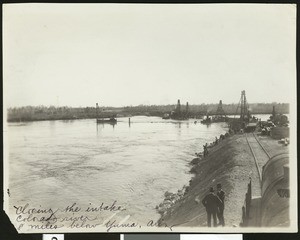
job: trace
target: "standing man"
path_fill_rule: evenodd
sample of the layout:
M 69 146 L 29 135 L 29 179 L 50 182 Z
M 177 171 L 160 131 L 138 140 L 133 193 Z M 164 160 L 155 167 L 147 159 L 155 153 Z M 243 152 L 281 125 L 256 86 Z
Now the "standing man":
M 208 155 L 208 145 L 207 142 L 204 146 L 203 144 L 204 152 L 204 157 Z
M 209 194 L 208 194 L 203 198 L 202 203 L 205 206 L 207 214 L 207 223 L 208 227 L 211 227 L 211 217 L 213 217 L 213 224 L 215 228 L 217 225 L 217 214 L 218 208 L 222 203 L 221 201 L 215 193 L 214 195 L 214 191 L 213 187 L 210 187 Z
M 221 201 L 221 203 L 218 209 L 218 211 L 217 215 L 219 220 L 219 224 L 217 225 L 220 225 L 225 226 L 224 215 L 224 207 L 225 193 L 222 189 L 222 187 L 220 183 L 218 184 L 217 185 L 217 195 L 218 197 Z

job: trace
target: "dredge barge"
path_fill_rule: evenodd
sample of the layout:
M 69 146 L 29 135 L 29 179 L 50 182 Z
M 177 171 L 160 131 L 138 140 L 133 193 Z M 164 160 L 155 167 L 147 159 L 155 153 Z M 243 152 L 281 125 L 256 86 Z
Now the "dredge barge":
M 117 118 L 116 120 L 115 116 L 103 117 L 105 116 L 100 117 L 98 116 L 98 112 L 99 106 L 97 102 L 96 105 L 96 123 L 99 124 L 103 124 L 107 123 L 109 124 L 113 124 L 113 125 L 117 123 Z

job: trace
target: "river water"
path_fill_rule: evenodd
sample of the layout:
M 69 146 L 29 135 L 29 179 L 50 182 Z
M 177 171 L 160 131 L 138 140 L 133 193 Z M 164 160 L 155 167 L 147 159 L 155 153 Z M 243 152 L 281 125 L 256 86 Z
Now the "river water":
M 25 204 L 29 202 L 33 205 L 47 207 L 61 207 L 68 203 L 75 203 L 79 205 L 97 204 L 104 203 L 109 204 L 114 201 L 126 208 L 132 219 L 144 223 L 151 219 L 157 220 L 159 216 L 155 209 L 156 205 L 162 202 L 166 191 L 175 192 L 187 184 L 191 178 L 189 162 L 195 157 L 194 153 L 202 150 L 202 146 L 207 142 L 211 142 L 218 136 L 225 133 L 228 129 L 226 123 L 216 123 L 209 125 L 195 124 L 193 120 L 182 121 L 166 120 L 156 117 L 131 117 L 131 123 L 128 122 L 128 118 L 119 118 L 118 123 L 114 126 L 107 124 L 96 124 L 94 119 L 66 121 L 46 121 L 8 124 L 8 140 L 9 170 L 10 206 Z

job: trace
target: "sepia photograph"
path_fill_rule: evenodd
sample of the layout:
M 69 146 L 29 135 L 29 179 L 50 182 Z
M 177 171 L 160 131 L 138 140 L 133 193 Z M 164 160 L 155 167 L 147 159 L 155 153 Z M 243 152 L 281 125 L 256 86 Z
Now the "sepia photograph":
M 297 166 L 296 23 L 296 4 L 68 4 L 28 3 L 24 4 L 3 4 L 3 62 L 4 210 L 18 233 L 61 233 L 84 232 L 133 233 L 137 232 L 200 233 L 298 232 Z

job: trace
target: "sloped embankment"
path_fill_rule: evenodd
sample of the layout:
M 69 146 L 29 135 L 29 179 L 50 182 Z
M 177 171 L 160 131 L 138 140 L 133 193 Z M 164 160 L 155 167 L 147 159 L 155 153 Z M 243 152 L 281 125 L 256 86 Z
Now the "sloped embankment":
M 227 138 L 209 150 L 209 155 L 199 161 L 192 167 L 192 171 L 195 175 L 190 182 L 190 184 L 185 194 L 171 206 L 167 210 L 162 213 L 159 222 L 179 226 L 206 226 L 206 212 L 204 207 L 201 202 L 203 198 L 208 192 L 210 186 L 216 187 L 217 183 L 221 183 L 226 194 L 225 203 L 225 215 L 226 226 L 238 226 L 241 220 L 241 209 L 243 205 L 249 177 L 253 178 L 257 177 L 256 169 L 248 146 L 244 135 L 235 135 Z

